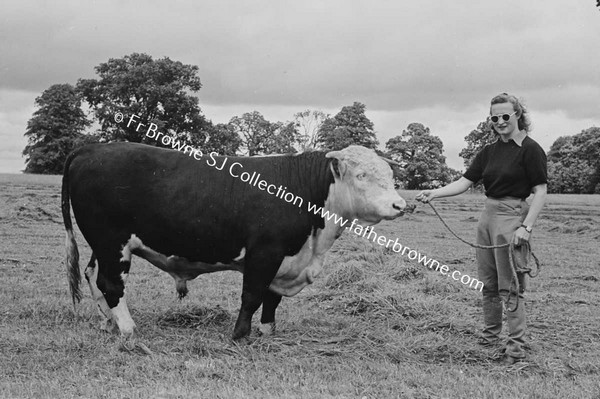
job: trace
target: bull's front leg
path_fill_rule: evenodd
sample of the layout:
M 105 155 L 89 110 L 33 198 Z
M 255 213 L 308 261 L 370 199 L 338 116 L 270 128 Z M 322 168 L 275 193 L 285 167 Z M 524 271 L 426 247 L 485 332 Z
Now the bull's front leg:
M 233 339 L 236 340 L 249 335 L 251 328 L 251 320 L 254 314 L 263 302 L 266 293 L 284 257 L 284 255 L 273 250 L 261 249 L 247 253 L 245 261 L 245 267 L 243 279 L 243 288 L 241 298 L 241 306 L 237 320 L 234 328 Z

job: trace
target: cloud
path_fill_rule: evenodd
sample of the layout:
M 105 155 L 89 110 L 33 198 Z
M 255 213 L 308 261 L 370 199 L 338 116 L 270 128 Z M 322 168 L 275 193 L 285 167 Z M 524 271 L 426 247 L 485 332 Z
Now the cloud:
M 200 66 L 200 77 L 206 83 L 199 96 L 211 103 L 312 104 L 319 106 L 337 106 L 352 98 L 360 98 L 374 108 L 383 110 L 406 109 L 452 103 L 460 106 L 508 86 L 527 91 L 568 84 L 600 86 L 595 36 L 599 36 L 600 28 L 593 8 L 557 0 L 546 3 L 510 1 L 497 3 L 464 1 L 450 3 L 338 1 L 320 2 L 214 2 L 165 4 L 140 2 L 89 4 L 62 2 L 58 6 L 10 3 L 3 12 L 7 24 L 3 29 L 7 35 L 0 48 L 4 54 L 2 86 L 41 91 L 50 83 L 69 82 L 93 75 L 93 67 L 111 57 L 119 57 L 135 51 L 149 53 L 156 57 L 168 56 Z
M 247 2 L 228 0 L 161 2 L 128 1 L 82 2 L 71 0 L 54 3 L 2 2 L 0 13 L 0 90 L 29 94 L 29 108 L 36 96 L 55 83 L 76 83 L 77 79 L 95 77 L 94 67 L 103 62 L 135 52 L 145 52 L 156 58 L 165 57 L 198 66 L 203 87 L 197 95 L 208 119 L 222 118 L 209 112 L 212 108 L 230 116 L 256 110 L 291 119 L 293 113 L 309 108 L 336 111 L 356 101 L 364 102 L 373 116 L 386 115 L 374 128 L 386 136 L 395 127 L 384 121 L 392 120 L 403 125 L 417 121 L 444 131 L 462 131 L 470 123 L 480 120 L 492 96 L 505 91 L 524 97 L 536 115 L 560 115 L 559 126 L 586 120 L 598 124 L 600 89 L 599 15 L 593 1 L 575 2 L 566 0 L 482 2 L 459 0 L 450 2 L 343 0 L 272 1 L 262 0 Z M 13 117 L 4 107 L 0 127 L 15 130 L 14 119 L 22 120 L 23 113 Z M 455 135 L 448 134 L 448 148 L 454 145 Z
M 28 120 L 31 116 L 35 108 L 33 102 L 32 93 L 24 91 L 0 89 L 0 160 L 0 173 L 5 173 L 9 172 L 13 173 L 24 169 L 24 159 L 21 154 L 28 141 L 24 136 Z

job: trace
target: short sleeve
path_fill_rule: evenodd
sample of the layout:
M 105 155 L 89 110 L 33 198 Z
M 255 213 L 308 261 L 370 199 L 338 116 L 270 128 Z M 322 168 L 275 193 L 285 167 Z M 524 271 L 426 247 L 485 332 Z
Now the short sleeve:
M 485 148 L 476 155 L 471 164 L 467 170 L 462 176 L 474 183 L 475 184 L 482 178 L 484 166 L 484 162 L 483 161 L 484 155 L 483 155 Z
M 535 145 L 531 146 L 525 157 L 525 169 L 528 181 L 531 187 L 547 183 L 547 159 L 544 150 L 536 142 Z

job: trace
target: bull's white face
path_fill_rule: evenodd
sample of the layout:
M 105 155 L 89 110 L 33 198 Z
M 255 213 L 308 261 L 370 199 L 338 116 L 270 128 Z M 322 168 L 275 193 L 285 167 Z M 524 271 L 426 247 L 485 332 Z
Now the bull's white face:
M 327 158 L 337 158 L 339 175 L 334 172 L 335 180 L 332 206 L 338 212 L 342 212 L 344 216 L 357 219 L 365 224 L 374 224 L 379 222 L 383 219 L 393 219 L 403 214 L 406 207 L 406 201 L 394 190 L 393 173 L 390 166 L 372 150 L 359 146 L 350 146 L 340 151 L 333 151 L 326 154 Z

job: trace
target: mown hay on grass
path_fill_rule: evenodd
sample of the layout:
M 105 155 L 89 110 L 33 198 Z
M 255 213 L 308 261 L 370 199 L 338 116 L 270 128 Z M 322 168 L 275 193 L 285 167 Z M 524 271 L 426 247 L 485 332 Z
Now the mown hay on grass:
M 348 261 L 347 263 L 343 264 L 332 271 L 332 272 L 328 277 L 325 286 L 331 289 L 337 289 L 346 288 L 354 285 L 364 279 L 365 275 L 360 262 L 356 261 Z
M 406 281 L 423 278 L 424 274 L 421 269 L 413 265 L 409 265 L 408 267 L 401 268 L 391 275 L 392 279 L 395 281 Z
M 225 310 L 218 306 L 212 309 L 200 307 L 195 307 L 181 311 L 173 311 L 166 314 L 160 318 L 158 324 L 162 326 L 181 328 L 196 328 L 214 326 L 222 326 L 227 324 L 232 320 L 232 316 Z
M 460 286 L 454 282 L 449 281 L 431 277 L 427 275 L 424 280 L 422 285 L 421 292 L 430 295 L 443 295 L 452 293 L 456 293 L 460 292 Z
M 341 296 L 335 302 L 332 307 L 336 312 L 352 316 L 362 316 L 371 319 L 377 318 L 390 320 L 396 318 L 413 318 L 418 316 L 407 304 L 402 304 L 396 296 L 390 295 L 381 295 L 377 293 L 367 295 L 349 296 Z

